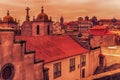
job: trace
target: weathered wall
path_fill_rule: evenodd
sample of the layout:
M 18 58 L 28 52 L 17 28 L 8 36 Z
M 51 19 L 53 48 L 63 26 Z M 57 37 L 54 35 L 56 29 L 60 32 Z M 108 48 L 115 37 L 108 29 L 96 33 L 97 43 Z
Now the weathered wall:
M 14 41 L 14 33 L 12 29 L 7 29 L 3 30 L 3 29 L 1 30 L 0 28 L 0 72 L 1 74 L 2 72 L 3 66 L 9 63 L 13 65 L 14 67 L 15 68 L 11 71 L 14 71 L 13 80 L 43 80 L 43 62 L 40 62 L 35 64 L 34 61 L 34 57 L 35 59 L 34 53 L 29 53 L 25 54 L 26 50 L 25 49 L 25 42 L 23 45 L 18 42 L 16 44 Z M 0 80 L 2 79 L 2 77 L 0 73 Z
M 89 72 L 89 68 L 90 70 L 89 65 L 89 53 L 84 53 L 82 54 L 86 55 L 86 66 L 82 67 L 81 68 L 80 59 L 80 55 L 75 56 L 60 60 L 48 63 L 45 64 L 45 67 L 49 68 L 49 79 L 52 80 L 79 80 L 81 77 L 81 71 L 84 67 L 85 71 L 85 77 L 89 76 L 90 75 Z M 54 78 L 53 71 L 54 70 L 53 67 L 55 63 L 58 63 L 56 62 L 61 62 L 61 76 L 57 78 Z M 75 58 L 75 70 L 71 72 L 70 72 L 69 68 L 70 68 L 69 64 L 69 60 L 72 58 Z

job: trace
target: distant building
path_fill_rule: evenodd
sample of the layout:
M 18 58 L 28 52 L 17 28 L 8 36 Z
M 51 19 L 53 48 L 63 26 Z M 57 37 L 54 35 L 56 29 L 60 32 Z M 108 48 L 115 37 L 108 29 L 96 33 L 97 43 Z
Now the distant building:
M 65 34 L 65 30 L 64 19 L 62 16 L 60 19 L 60 22 L 55 22 L 53 25 L 53 32 L 52 30 L 53 34 L 54 35 L 61 35 Z
M 93 23 L 93 26 L 95 26 L 99 24 L 96 16 L 94 16 L 91 18 L 91 22 Z
M 64 23 L 64 19 L 61 15 L 60 21 L 60 25 L 62 29 L 65 29 Z
M 101 19 L 97 22 L 99 22 L 99 25 L 105 25 L 109 27 L 109 28 L 114 30 L 115 29 L 120 29 L 120 20 L 118 19 L 112 18 L 114 19 Z
M 92 28 L 93 24 L 88 18 L 87 16 L 86 19 L 87 20 L 82 21 L 78 21 L 79 32 L 84 33 L 89 33 L 89 30 Z
M 106 47 L 114 45 L 116 45 L 115 38 L 116 38 L 116 34 L 111 32 L 108 27 L 109 26 L 94 26 L 90 31 L 90 35 L 91 33 L 94 37 L 98 37 L 95 39 L 98 39 L 101 44 L 101 46 L 105 46 L 103 47 L 107 46 Z
M 78 32 L 78 34 L 81 33 L 89 33 L 89 30 L 92 28 L 93 24 L 89 19 L 88 15 L 87 17 L 86 15 L 85 19 L 84 21 L 82 17 L 79 17 L 77 21 L 72 21 L 67 23 L 66 26 L 66 32 L 70 31 L 73 32 Z
M 65 30 L 66 28 L 66 32 L 73 32 L 78 31 L 78 22 L 76 21 L 71 21 L 67 23 L 65 27 L 66 27 Z
M 61 35 L 65 34 L 65 29 L 63 29 L 63 25 L 64 26 L 63 24 L 62 26 L 60 22 L 55 22 L 57 23 L 53 24 L 53 35 Z

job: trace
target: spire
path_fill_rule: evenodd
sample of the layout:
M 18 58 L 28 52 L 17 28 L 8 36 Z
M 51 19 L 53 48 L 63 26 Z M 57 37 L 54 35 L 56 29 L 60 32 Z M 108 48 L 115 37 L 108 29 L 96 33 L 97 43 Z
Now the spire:
M 0 17 L 0 22 L 1 24 L 2 20 Z
M 29 12 L 30 8 L 28 6 L 26 9 L 26 20 L 29 21 L 30 15 L 29 17 Z
M 16 17 L 14 21 L 17 22 L 17 21 Z
M 20 20 L 18 20 L 18 26 L 20 26 Z
M 52 21 L 52 17 L 50 15 L 50 21 Z
M 44 13 L 44 7 L 42 5 L 41 9 L 41 13 Z
M 64 19 L 61 15 L 60 22 L 60 24 L 63 25 L 64 21 Z
M 33 16 L 33 21 L 35 21 L 35 16 Z
M 7 12 L 7 16 L 9 16 L 9 9 Z

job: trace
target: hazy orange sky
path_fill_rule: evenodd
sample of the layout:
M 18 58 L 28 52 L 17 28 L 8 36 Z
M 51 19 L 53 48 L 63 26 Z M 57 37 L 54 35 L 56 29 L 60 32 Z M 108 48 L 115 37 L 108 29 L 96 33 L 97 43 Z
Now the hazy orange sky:
M 30 12 L 31 20 L 33 17 L 31 16 L 37 16 L 38 12 L 39 14 L 41 10 L 41 6 L 44 6 L 45 10 L 45 14 L 46 13 L 49 15 L 47 16 L 52 16 L 52 17 L 54 21 L 58 21 L 61 15 L 62 16 L 65 18 L 65 21 L 76 20 L 79 16 L 83 17 L 87 15 L 87 16 L 91 17 L 95 15 L 96 16 L 99 18 L 111 18 L 115 17 L 116 18 L 120 18 L 120 0 L 0 0 L 0 18 L 3 18 L 6 14 L 7 10 L 10 10 L 10 15 L 13 17 L 21 20 L 21 22 L 25 20 L 25 14 L 26 16 L 25 9 L 28 5 L 31 9 Z

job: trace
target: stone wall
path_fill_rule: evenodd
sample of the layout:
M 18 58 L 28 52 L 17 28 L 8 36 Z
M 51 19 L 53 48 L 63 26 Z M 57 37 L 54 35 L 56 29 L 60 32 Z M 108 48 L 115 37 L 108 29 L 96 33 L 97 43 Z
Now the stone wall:
M 0 80 L 4 78 L 5 79 L 6 77 L 6 80 L 33 80 L 43 80 L 43 61 L 35 63 L 35 52 L 28 52 L 26 51 L 26 47 L 25 43 L 27 42 L 19 41 L 21 42 L 17 41 L 17 43 L 14 39 L 15 35 L 14 37 L 14 31 L 11 29 L 0 29 Z M 7 74 L 9 75 L 4 75 Z

